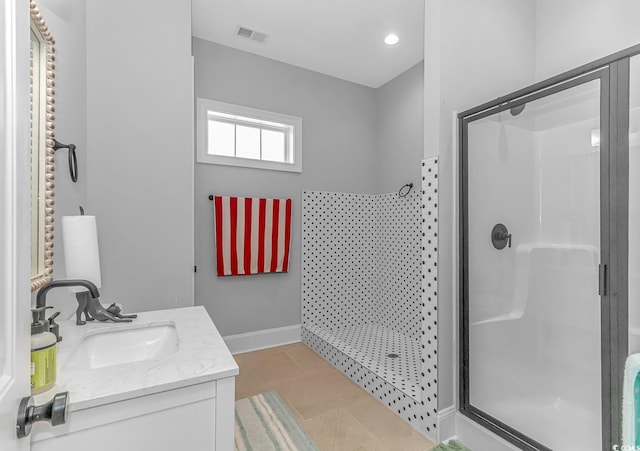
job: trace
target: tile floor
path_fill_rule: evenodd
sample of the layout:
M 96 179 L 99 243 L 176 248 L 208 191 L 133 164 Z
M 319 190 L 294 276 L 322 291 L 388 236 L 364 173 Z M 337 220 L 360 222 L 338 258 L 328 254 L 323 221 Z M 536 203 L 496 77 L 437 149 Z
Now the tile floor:
M 287 404 L 314 441 L 322 451 L 347 451 L 351 450 L 376 451 L 428 451 L 436 445 L 420 434 L 395 414 L 302 343 L 234 355 L 241 371 L 236 380 L 236 400 L 268 391 L 276 391 Z

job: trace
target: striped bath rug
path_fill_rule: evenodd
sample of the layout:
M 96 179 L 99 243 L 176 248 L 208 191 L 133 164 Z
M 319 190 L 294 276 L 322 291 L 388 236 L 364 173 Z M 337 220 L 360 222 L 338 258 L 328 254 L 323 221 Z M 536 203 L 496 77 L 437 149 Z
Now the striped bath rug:
M 317 447 L 306 433 L 282 400 L 275 391 L 262 394 L 239 400 L 235 404 L 235 449 L 241 451 L 267 451 L 271 450 L 284 451 L 318 451 Z
M 450 440 L 448 444 L 440 443 L 430 451 L 471 451 L 470 449 L 465 446 L 454 440 Z

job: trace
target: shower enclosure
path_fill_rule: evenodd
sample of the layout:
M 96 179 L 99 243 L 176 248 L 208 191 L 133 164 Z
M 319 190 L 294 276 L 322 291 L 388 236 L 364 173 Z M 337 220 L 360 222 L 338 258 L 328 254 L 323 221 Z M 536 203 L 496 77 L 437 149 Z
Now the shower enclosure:
M 638 201 L 629 189 L 630 77 L 640 83 L 639 65 L 635 61 L 639 45 L 460 114 L 460 237 L 459 408 L 462 413 L 524 450 L 610 450 L 613 445 L 620 445 L 622 376 L 628 347 L 635 339 L 634 330 L 640 330 L 637 319 L 629 321 L 628 310 L 637 311 L 629 302 L 628 291 L 636 288 L 628 282 L 638 280 L 638 265 L 629 264 L 628 255 L 640 255 L 632 240 Z M 639 88 L 631 86 L 631 107 L 640 95 Z
M 405 197 L 396 193 L 376 195 L 303 191 L 302 252 L 302 340 L 310 347 L 425 435 L 435 439 L 437 400 L 436 306 L 437 204 L 437 158 L 423 161 L 423 190 L 411 190 Z

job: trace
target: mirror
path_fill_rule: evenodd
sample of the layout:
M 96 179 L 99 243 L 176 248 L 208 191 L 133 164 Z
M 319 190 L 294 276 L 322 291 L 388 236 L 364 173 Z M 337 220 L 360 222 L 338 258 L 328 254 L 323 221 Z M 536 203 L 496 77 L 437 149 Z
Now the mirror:
M 52 280 L 53 264 L 53 238 L 54 218 L 53 214 L 54 178 L 54 84 L 54 40 L 34 1 L 30 1 L 31 16 L 30 49 L 30 114 L 31 198 L 31 291 L 36 290 Z

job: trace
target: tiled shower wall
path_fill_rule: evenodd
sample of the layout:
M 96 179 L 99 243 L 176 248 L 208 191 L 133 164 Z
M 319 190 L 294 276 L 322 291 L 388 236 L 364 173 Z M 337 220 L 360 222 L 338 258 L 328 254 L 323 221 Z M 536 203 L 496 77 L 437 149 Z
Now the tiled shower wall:
M 373 195 L 303 191 L 303 297 L 303 325 L 309 325 L 332 331 L 355 325 L 376 323 L 400 332 L 415 340 L 420 340 L 420 306 L 421 294 L 420 271 L 421 266 L 420 191 L 414 188 L 406 197 L 399 197 L 397 193 Z
M 373 196 L 375 205 L 374 238 L 373 244 L 376 264 L 374 274 L 377 323 L 402 333 L 416 341 L 420 340 L 420 305 L 421 295 L 420 272 L 421 266 L 420 187 L 412 189 L 406 197 L 399 197 L 397 193 L 393 193 Z
M 433 157 L 422 161 L 422 194 L 421 233 L 422 237 L 421 260 L 421 289 L 422 293 L 421 310 L 422 314 L 421 361 L 421 378 L 420 382 L 422 411 L 424 421 L 421 425 L 422 431 L 428 436 L 437 438 L 437 380 L 438 376 L 437 361 L 437 320 L 438 298 L 438 236 L 439 232 L 438 223 L 438 157 Z
M 375 294 L 374 273 L 369 269 L 375 267 L 375 254 L 373 245 L 374 233 L 371 225 L 374 219 L 371 196 L 360 194 L 334 193 L 303 191 L 302 246 L 302 324 L 332 331 L 350 326 L 371 323 L 376 312 L 371 307 Z

